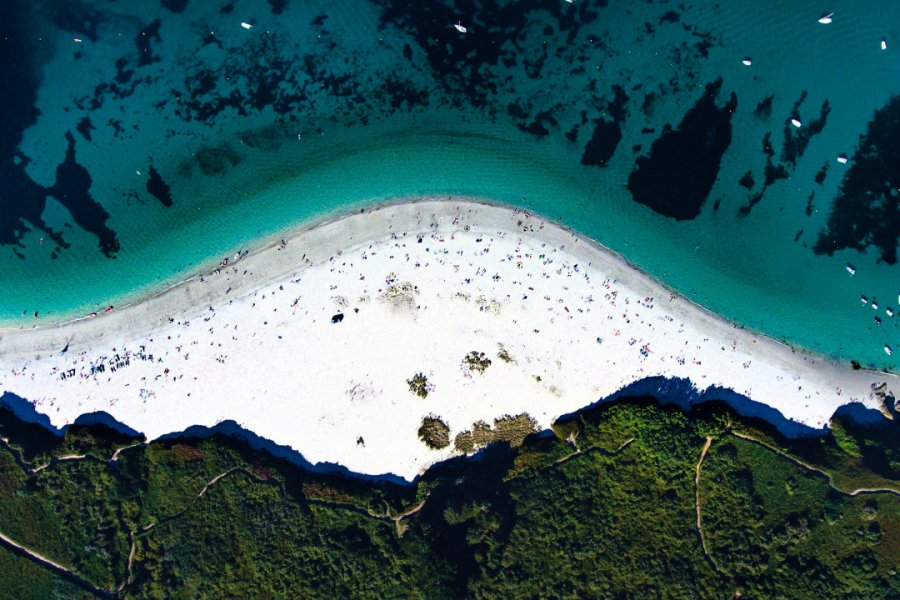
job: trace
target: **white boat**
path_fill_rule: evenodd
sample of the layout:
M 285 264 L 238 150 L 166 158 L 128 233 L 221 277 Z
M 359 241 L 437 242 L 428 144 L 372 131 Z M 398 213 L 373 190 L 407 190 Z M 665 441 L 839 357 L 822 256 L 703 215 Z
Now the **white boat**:
M 794 127 L 799 128 L 803 125 L 802 124 L 798 119 L 794 118 L 792 120 L 791 118 L 791 123 Z
M 855 267 L 849 263 L 846 264 L 846 269 L 852 277 L 857 272 Z M 900 296 L 897 297 L 900 298 Z
M 881 41 L 881 48 L 882 50 L 886 50 L 887 48 L 886 40 L 884 37 Z
M 890 307 L 886 307 L 886 313 L 889 317 L 893 317 L 894 316 L 894 312 Z
M 467 28 L 466 27 L 461 25 L 461 21 L 456 24 L 453 25 L 455 29 L 461 33 L 465 33 L 467 32 Z
M 871 305 L 874 311 L 878 309 L 878 305 L 876 301 L 873 299 Z
M 880 318 L 876 316 L 875 318 L 874 316 L 874 320 L 876 324 L 876 325 L 880 326 L 882 323 L 881 319 Z
M 867 296 L 863 295 L 860 298 L 861 303 L 865 306 L 868 302 Z
M 886 344 L 884 347 L 885 352 L 889 355 L 892 355 L 892 350 L 890 346 Z
M 241 27 L 248 30 L 252 28 L 252 24 L 251 24 L 247 22 L 241 22 Z
M 831 24 L 832 22 L 834 13 L 832 12 L 824 15 L 817 20 L 821 24 Z
M 845 164 L 848 162 L 848 158 L 846 154 L 842 153 L 838 155 L 837 160 L 840 164 Z
M 742 60 L 742 64 L 746 66 L 751 66 L 752 64 L 752 60 L 750 57 L 746 57 Z

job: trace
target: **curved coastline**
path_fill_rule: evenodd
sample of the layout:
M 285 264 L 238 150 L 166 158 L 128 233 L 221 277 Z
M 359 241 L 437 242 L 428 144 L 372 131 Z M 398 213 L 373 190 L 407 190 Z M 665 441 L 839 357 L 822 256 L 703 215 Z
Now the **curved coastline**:
M 768 340 L 794 352 L 799 352 L 813 359 L 827 361 L 840 368 L 846 366 L 832 356 L 820 354 L 792 344 L 786 340 L 774 338 L 762 331 L 728 320 L 643 270 L 623 255 L 593 238 L 578 232 L 565 224 L 517 206 L 483 197 L 442 195 L 407 196 L 376 202 L 361 201 L 348 210 L 346 206 L 337 211 L 285 227 L 261 238 L 247 249 L 237 248 L 224 257 L 228 259 L 241 253 L 244 266 L 254 257 L 273 251 L 282 243 L 300 239 L 309 232 L 366 213 L 370 213 L 403 205 L 412 205 L 428 202 L 441 202 L 497 208 L 519 214 L 531 215 L 589 244 L 663 289 L 689 303 L 712 319 L 716 319 Z M 164 283 L 155 290 L 155 283 L 126 297 L 114 306 L 115 315 L 127 311 L 137 311 L 142 304 L 158 300 L 209 275 L 220 263 L 222 259 L 212 258 L 194 267 L 186 270 L 172 281 Z M 0 348 L 5 336 L 22 331 L 36 332 L 71 327 L 78 323 L 93 320 L 89 315 L 73 312 L 48 320 L 43 317 L 33 320 L 0 321 Z M 240 286 L 231 290 L 237 295 L 274 282 L 281 275 L 272 273 L 268 279 L 242 279 Z M 869 372 L 895 376 L 892 371 L 864 369 Z M 98 311 L 96 319 L 109 319 L 110 315 Z M 179 313 L 186 317 L 192 313 L 189 307 Z
M 177 284 L 129 303 L 95 319 L 80 318 L 53 325 L 0 330 L 0 390 L 10 391 L 41 404 L 40 384 L 22 385 L 27 377 L 24 371 L 30 368 L 32 380 L 34 371 L 40 372 L 38 378 L 50 386 L 58 379 L 58 364 L 67 357 L 88 355 L 105 350 L 128 347 L 146 340 L 167 332 L 182 331 L 189 321 L 213 313 L 225 303 L 222 313 L 229 310 L 235 315 L 245 315 L 252 298 L 256 298 L 260 291 L 269 289 L 273 295 L 276 284 L 319 278 L 321 284 L 328 280 L 328 266 L 337 257 L 362 252 L 365 260 L 365 247 L 389 241 L 392 236 L 402 235 L 413 241 L 418 234 L 437 236 L 443 245 L 443 236 L 459 237 L 458 248 L 470 250 L 465 244 L 474 241 L 475 233 L 468 235 L 469 228 L 485 235 L 499 235 L 498 244 L 510 242 L 516 237 L 516 243 L 532 249 L 547 245 L 559 250 L 557 260 L 569 265 L 564 277 L 572 278 L 571 262 L 576 260 L 574 272 L 578 274 L 578 264 L 588 264 L 592 275 L 604 273 L 625 297 L 624 304 L 630 306 L 627 297 L 651 299 L 645 311 L 652 311 L 655 305 L 665 311 L 665 318 L 655 317 L 657 328 L 651 334 L 640 328 L 624 331 L 635 336 L 647 335 L 648 354 L 644 358 L 632 357 L 619 367 L 604 366 L 616 374 L 621 381 L 579 387 L 578 391 L 557 396 L 549 382 L 537 391 L 529 410 L 534 413 L 534 406 L 543 405 L 543 412 L 534 415 L 540 425 L 548 427 L 553 418 L 587 405 L 644 377 L 661 375 L 689 378 L 699 388 L 727 387 L 748 398 L 772 406 L 789 418 L 813 427 L 821 427 L 839 406 L 852 402 L 860 402 L 871 408 L 878 408 L 879 399 L 871 393 L 873 384 L 887 383 L 884 391 L 891 395 L 896 384 L 896 376 L 870 371 L 854 371 L 827 358 L 816 356 L 727 321 L 696 303 L 682 296 L 638 269 L 625 258 L 595 241 L 525 210 L 480 199 L 443 196 L 397 199 L 351 212 L 326 216 L 321 219 L 270 237 L 234 264 L 231 260 L 221 275 L 209 275 L 209 266 L 203 267 Z M 708 366 L 702 366 L 700 358 L 692 365 L 687 365 L 683 359 L 680 365 L 650 367 L 644 360 L 660 345 L 668 349 L 658 352 L 671 352 L 666 336 L 676 336 L 684 332 L 700 352 L 700 345 L 709 340 L 724 351 L 727 345 L 744 359 L 746 374 L 733 370 L 731 362 L 721 364 L 711 363 L 717 354 L 704 348 L 702 358 Z M 136 411 L 123 407 L 114 417 L 154 438 L 177 429 L 188 422 L 171 423 L 161 415 L 151 418 L 145 414 L 149 407 Z M 125 386 L 112 384 L 112 391 L 105 391 L 93 375 L 88 377 L 82 395 L 85 409 L 102 410 L 105 403 L 115 406 L 134 401 L 126 399 L 130 383 Z M 346 449 L 330 448 L 320 455 L 312 454 L 311 460 L 320 462 L 324 459 L 344 464 L 353 470 L 370 473 L 393 471 L 392 462 L 397 456 L 395 451 L 380 457 L 374 462 L 356 461 L 346 456 Z M 402 444 L 407 452 L 415 452 L 414 460 L 403 459 L 403 466 L 394 471 L 406 477 L 414 475 L 428 465 L 448 457 L 448 452 L 416 451 L 419 443 L 413 436 L 412 443 Z M 500 402 L 487 411 L 470 407 L 469 411 L 449 419 L 455 433 L 472 424 L 472 418 L 495 418 L 515 410 L 512 404 Z M 258 430 L 248 423 L 248 428 L 277 443 L 287 444 L 308 456 L 307 440 L 301 440 L 297 433 L 288 435 L 283 431 L 275 435 L 271 429 Z M 38 409 L 57 419 L 54 424 L 73 421 L 77 416 L 70 403 L 60 410 L 61 403 L 53 402 Z M 519 312 L 510 298 L 508 283 L 497 284 L 498 296 L 492 299 L 500 303 L 505 314 L 525 316 L 526 312 Z M 563 374 L 559 368 L 560 387 L 578 387 L 568 381 L 572 373 L 593 373 L 588 362 L 574 370 Z M 521 343 L 521 354 L 525 356 L 527 344 L 548 346 L 549 356 L 559 356 L 560 341 Z M 618 318 L 618 310 L 626 310 L 622 315 L 625 322 L 632 323 L 637 307 L 625 308 L 621 302 L 606 318 Z M 216 414 L 197 415 L 191 425 L 212 425 L 223 420 Z M 619 350 L 604 350 L 593 358 L 600 361 L 604 357 L 610 360 L 630 350 L 623 345 Z M 553 331 L 555 320 L 573 318 L 556 307 L 544 331 Z M 581 344 L 579 354 L 586 353 L 585 339 L 574 339 L 577 333 L 570 332 L 564 343 Z M 792 376 L 802 392 L 795 392 L 789 397 L 783 396 L 790 387 L 785 380 L 786 376 Z M 581 329 L 585 331 L 581 337 L 593 341 L 585 328 L 601 325 L 585 317 Z M 431 322 L 420 314 L 412 320 L 419 319 L 440 328 L 441 319 Z M 391 327 L 404 327 L 389 316 L 381 315 Z M 317 306 L 317 310 L 327 315 L 333 312 L 334 306 Z M 526 386 L 522 375 L 509 372 L 509 377 L 518 377 L 516 386 Z M 542 355 L 529 356 L 528 363 L 540 364 Z M 323 337 L 311 337 L 310 342 L 328 344 Z M 441 304 L 439 310 L 458 310 L 451 304 Z M 434 303 L 450 301 L 439 294 L 432 299 Z M 567 280 L 558 280 L 549 285 L 568 286 Z M 772 381 L 758 383 L 755 378 L 771 376 Z M 323 293 L 323 299 L 313 301 L 328 304 L 329 293 Z M 319 335 L 320 330 L 304 330 L 305 335 Z M 229 308 L 232 302 L 236 302 L 244 312 Z M 502 333 L 512 339 L 516 334 L 504 329 Z M 765 364 L 761 367 L 755 366 L 748 370 L 754 360 Z M 57 365 L 49 378 L 46 372 L 51 365 Z M 331 428 L 332 434 L 339 423 L 332 423 L 323 429 Z M 239 402 L 238 406 L 243 412 L 251 408 Z M 240 414 L 224 414 L 238 421 Z M 500 248 L 505 252 L 512 252 L 506 245 Z M 60 356 L 61 348 L 66 348 L 66 356 Z M 166 392 L 164 387 L 159 390 L 160 397 Z M 9 375 L 18 368 L 20 375 Z M 49 408 L 54 408 L 57 414 L 49 413 Z M 463 392 L 469 383 L 463 381 Z M 277 403 L 267 408 L 279 408 Z M 366 306 L 364 314 L 372 311 Z M 805 407 L 799 406 L 802 401 L 807 403 Z M 599 346 L 602 337 L 597 336 Z M 568 353 L 563 359 L 569 361 Z M 244 316 L 238 319 L 243 324 Z M 153 388 L 149 383 L 145 389 Z

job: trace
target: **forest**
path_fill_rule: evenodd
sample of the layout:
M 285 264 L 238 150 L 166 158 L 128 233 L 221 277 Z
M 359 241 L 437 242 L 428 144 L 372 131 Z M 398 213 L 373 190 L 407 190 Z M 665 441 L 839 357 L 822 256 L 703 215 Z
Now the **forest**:
M 748 598 L 900 598 L 900 430 L 897 420 L 864 426 L 847 417 L 835 417 L 828 434 L 796 440 L 783 438 L 767 423 L 741 417 L 723 404 L 707 403 L 688 412 L 644 398 L 627 398 L 572 414 L 513 448 L 506 441 L 434 466 L 410 485 L 338 472 L 320 472 L 274 457 L 232 437 L 183 438 L 145 442 L 100 425 L 72 426 L 60 437 L 0 409 L 0 590 L 2 598 L 497 598 L 743 597 Z

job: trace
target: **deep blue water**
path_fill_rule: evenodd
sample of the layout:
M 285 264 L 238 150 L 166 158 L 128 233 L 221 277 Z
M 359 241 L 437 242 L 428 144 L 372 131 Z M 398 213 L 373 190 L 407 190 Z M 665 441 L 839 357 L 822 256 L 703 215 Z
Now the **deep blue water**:
M 896 316 L 900 278 L 896 264 L 900 187 L 900 6 L 893 2 L 660 2 L 525 0 L 503 2 L 445 1 L 69 1 L 4 0 L 0 13 L 0 320 L 29 322 L 89 312 L 172 281 L 186 271 L 293 224 L 370 202 L 419 193 L 472 194 L 528 207 L 599 240 L 674 288 L 730 319 L 826 355 L 891 369 L 884 344 L 900 349 Z M 831 24 L 816 21 L 833 10 Z

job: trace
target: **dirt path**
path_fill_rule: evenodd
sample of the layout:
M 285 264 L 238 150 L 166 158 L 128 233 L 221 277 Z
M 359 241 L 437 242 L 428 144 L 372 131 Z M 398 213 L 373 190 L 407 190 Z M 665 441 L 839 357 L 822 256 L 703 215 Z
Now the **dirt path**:
M 845 490 L 835 485 L 832 475 L 828 472 L 803 461 L 783 451 L 778 448 L 751 436 L 737 432 L 731 430 L 731 434 L 737 437 L 757 444 L 787 459 L 795 464 L 804 468 L 822 475 L 826 478 L 830 487 L 839 492 L 851 496 L 872 493 L 891 493 L 896 495 L 900 495 L 900 490 L 892 488 L 859 488 L 852 490 Z
M 128 446 L 117 448 L 109 458 L 105 460 L 89 454 L 83 454 L 79 455 L 73 454 L 52 457 L 48 462 L 36 466 L 25 460 L 21 452 L 16 448 L 10 444 L 8 438 L 0 438 L 0 445 L 11 453 L 19 466 L 29 475 L 33 475 L 41 471 L 54 466 L 62 462 L 68 462 L 86 460 L 91 460 L 102 463 L 110 463 L 118 461 L 120 453 L 141 446 L 146 445 L 146 442 L 139 442 Z
M 118 461 L 120 453 L 131 449 L 143 446 L 147 444 L 147 442 L 139 442 L 129 446 L 121 447 L 116 449 L 111 457 L 108 462 L 114 462 Z
M 136 551 L 135 532 L 129 532 L 130 542 L 130 548 L 126 568 L 126 575 L 122 582 L 117 588 L 117 592 L 121 593 L 124 589 L 126 585 L 130 584 L 132 579 L 132 569 L 134 556 Z
M 128 559 L 126 579 L 112 592 L 98 588 L 88 581 L 59 564 L 21 545 L 4 535 L 0 532 L 0 545 L 48 569 L 96 595 L 106 598 L 117 598 L 130 580 L 132 563 L 135 552 L 134 532 L 131 532 L 131 546 Z M 85 460 L 92 460 L 102 463 L 111 463 L 117 461 L 121 452 L 144 445 L 145 441 L 116 449 L 107 461 L 91 455 L 77 455 L 73 454 L 54 457 L 48 462 L 35 466 L 24 459 L 21 452 L 9 443 L 8 439 L 0 437 L 0 445 L 12 454 L 17 464 L 29 477 L 60 463 Z
M 15 553 L 26 558 L 50 571 L 58 575 L 101 598 L 117 598 L 116 594 L 111 592 L 97 587 L 87 580 L 83 578 L 67 568 L 24 546 L 16 542 L 4 534 L 0 533 L 0 544 Z
M 407 528 L 406 526 L 402 524 L 402 520 L 407 517 L 417 513 L 425 506 L 427 500 L 430 495 L 430 491 L 418 504 L 394 516 L 390 517 L 393 520 L 398 537 L 402 537 Z
M 635 438 L 629 438 L 613 451 L 608 451 L 598 446 L 592 446 L 582 450 L 578 449 L 569 454 L 558 459 L 548 466 L 558 466 L 583 454 L 596 451 L 602 452 L 608 456 L 614 456 L 620 453 L 627 446 L 634 442 Z
M 87 458 L 87 455 L 66 455 L 55 457 L 48 462 L 38 466 L 31 468 L 31 474 L 34 474 L 38 472 L 61 462 L 72 461 L 79 461 Z
M 220 473 L 209 480 L 191 500 L 189 505 L 173 514 L 164 516 L 153 522 L 148 524 L 136 531 L 129 532 L 131 543 L 124 581 L 117 589 L 120 593 L 132 580 L 133 559 L 136 552 L 136 541 L 137 537 L 151 531 L 158 525 L 167 521 L 173 520 L 183 515 L 214 486 L 227 477 L 237 474 L 243 475 L 255 483 L 278 486 L 283 497 L 290 498 L 281 480 L 261 478 L 245 467 L 237 466 Z M 307 504 L 342 510 L 348 510 L 366 517 L 392 524 L 399 537 L 406 531 L 402 524 L 402 520 L 420 511 L 426 503 L 428 495 L 422 501 L 400 513 L 395 515 L 375 513 L 368 509 L 351 503 L 329 501 L 313 498 L 306 498 Z
M 26 461 L 19 450 L 10 444 L 7 438 L 0 437 L 0 443 L 2 447 L 11 453 L 16 463 L 27 473 L 31 474 L 31 465 Z
M 700 488 L 700 480 L 702 463 L 713 441 L 713 437 L 707 436 L 698 461 L 695 467 L 695 496 L 696 524 L 699 537 L 704 554 L 711 565 L 718 573 L 725 575 L 712 557 L 708 550 L 702 528 L 702 514 Z

